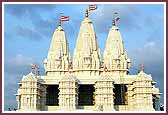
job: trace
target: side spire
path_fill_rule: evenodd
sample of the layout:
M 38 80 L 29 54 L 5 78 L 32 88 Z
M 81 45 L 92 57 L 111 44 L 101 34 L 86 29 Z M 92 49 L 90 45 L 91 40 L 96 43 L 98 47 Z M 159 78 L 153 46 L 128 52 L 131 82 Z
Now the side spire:
M 58 24 L 59 25 L 55 30 L 53 34 L 53 36 L 51 41 L 50 48 L 48 52 L 48 56 L 47 59 L 44 60 L 44 67 L 47 75 L 50 76 L 60 75 L 66 73 L 64 72 L 68 72 L 69 71 L 65 68 L 68 68 L 70 59 L 70 55 L 68 43 L 67 41 L 65 32 L 63 28 L 62 27 L 62 22 L 67 21 L 69 21 L 69 16 L 61 16 Z
M 104 64 L 105 66 L 106 64 L 109 69 L 109 71 L 117 72 L 115 73 L 117 74 L 119 70 L 122 70 L 123 73 L 126 74 L 129 72 L 128 70 L 130 66 L 130 60 L 127 55 L 127 52 L 125 51 L 123 42 L 122 37 L 120 33 L 119 29 L 116 25 L 116 22 L 120 19 L 118 16 L 114 18 L 112 22 L 112 26 L 109 31 L 108 38 L 107 36 L 106 44 L 104 52 Z

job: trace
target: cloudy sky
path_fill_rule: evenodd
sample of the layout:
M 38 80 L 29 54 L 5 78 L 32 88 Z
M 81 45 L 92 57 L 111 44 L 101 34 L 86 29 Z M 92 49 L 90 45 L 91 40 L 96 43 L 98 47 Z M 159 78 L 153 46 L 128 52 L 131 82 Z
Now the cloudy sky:
M 84 13 L 89 4 L 50 4 L 46 5 L 42 4 L 19 4 L 21 5 L 13 4 L 5 4 L 4 7 L 4 64 L 5 62 L 4 71 L 4 86 L 5 90 L 4 95 L 5 96 L 4 101 L 4 107 L 6 111 L 8 107 L 16 107 L 16 101 L 14 94 L 16 94 L 18 86 L 17 83 L 21 80 L 22 76 L 28 74 L 31 69 L 30 63 L 34 63 L 41 68 L 41 74 L 44 74 L 43 63 L 42 65 L 43 60 L 47 57 L 47 55 L 52 37 L 54 31 L 58 25 L 58 21 L 60 16 L 60 13 L 64 13 L 64 15 L 70 16 L 70 21 L 63 24 L 63 27 L 66 33 L 67 38 L 69 45 L 71 56 L 73 56 L 73 50 L 75 46 L 81 22 L 84 18 Z M 130 69 L 130 74 L 136 74 L 139 68 L 139 64 L 143 63 L 145 67 L 145 72 L 152 75 L 153 80 L 157 82 L 156 86 L 160 88 L 162 93 L 164 93 L 164 26 L 164 8 L 163 4 L 105 4 L 98 4 L 98 9 L 90 14 L 90 19 L 92 20 L 97 37 L 98 44 L 102 54 L 103 54 L 104 49 L 109 29 L 112 24 L 112 20 L 114 17 L 114 12 L 118 12 L 119 16 L 121 18 L 117 24 L 121 32 L 125 47 L 132 62 L 132 66 Z M 163 102 L 163 94 L 160 101 Z

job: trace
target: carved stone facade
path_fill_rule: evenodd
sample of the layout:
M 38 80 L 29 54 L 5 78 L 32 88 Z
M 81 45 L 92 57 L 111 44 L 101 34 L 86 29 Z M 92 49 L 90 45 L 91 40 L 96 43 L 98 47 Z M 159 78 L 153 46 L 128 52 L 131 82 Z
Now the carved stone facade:
M 106 43 L 106 46 L 104 51 L 103 60 L 101 59 L 100 50 L 97 43 L 96 36 L 93 26 L 92 22 L 89 17 L 86 11 L 86 13 L 85 19 L 82 21 L 73 57 L 72 62 L 71 59 L 70 54 L 65 32 L 61 25 L 58 26 L 53 35 L 47 59 L 44 60 L 44 67 L 46 72 L 46 76 L 39 76 L 32 73 L 32 72 L 22 78 L 19 89 L 18 90 L 18 94 L 16 95 L 18 104 L 18 111 L 73 111 L 81 109 L 83 110 L 106 111 L 153 111 L 156 109 L 156 105 L 152 104 L 158 99 L 159 100 L 160 96 L 159 89 L 154 87 L 155 83 L 152 79 L 151 75 L 146 74 L 142 69 L 137 75 L 128 75 L 131 62 L 126 53 L 120 32 L 118 28 L 114 22 L 110 29 Z

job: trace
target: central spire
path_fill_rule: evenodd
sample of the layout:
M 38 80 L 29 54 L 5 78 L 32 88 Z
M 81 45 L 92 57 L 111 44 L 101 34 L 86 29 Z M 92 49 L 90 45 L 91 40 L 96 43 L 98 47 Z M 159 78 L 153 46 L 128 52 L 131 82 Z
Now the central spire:
M 100 50 L 99 50 L 96 38 L 96 35 L 94 30 L 93 25 L 91 21 L 88 17 L 89 17 L 89 10 L 87 9 L 85 13 L 85 19 L 82 21 L 80 29 L 77 40 L 75 50 L 74 48 L 73 65 L 73 70 L 79 72 L 79 69 L 82 72 L 89 72 L 89 71 L 87 70 L 91 70 L 90 72 L 93 73 L 92 72 L 92 69 L 93 70 L 97 72 L 99 71 L 96 71 L 100 69 Z

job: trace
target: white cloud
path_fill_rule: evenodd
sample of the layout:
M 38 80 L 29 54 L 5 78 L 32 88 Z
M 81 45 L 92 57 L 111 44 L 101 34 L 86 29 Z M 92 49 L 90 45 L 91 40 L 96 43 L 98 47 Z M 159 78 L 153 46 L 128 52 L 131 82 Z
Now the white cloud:
M 4 64 L 5 62 L 4 69 L 5 73 L 17 75 L 20 74 L 24 75 L 22 74 L 26 74 L 31 71 L 31 65 L 32 63 L 36 64 L 38 64 L 34 62 L 36 61 L 37 63 L 37 60 L 33 60 L 33 58 L 31 57 L 25 56 L 21 54 L 19 54 L 14 57 L 9 56 L 11 57 L 5 57 L 5 61 Z
M 144 44 L 145 45 L 139 48 L 134 50 L 135 51 L 130 52 L 134 61 L 133 64 L 135 65 L 139 65 L 141 63 L 145 63 L 143 64 L 149 65 L 153 63 L 156 63 L 162 61 L 164 56 L 164 51 L 163 46 L 161 46 L 154 41 L 150 41 L 152 42 L 147 42 Z
M 17 57 L 14 57 L 8 60 L 8 63 L 13 65 L 20 66 L 24 66 L 31 65 L 33 61 L 34 60 L 30 57 L 23 56 L 22 54 L 18 54 L 18 55 L 15 56 Z
M 19 74 L 22 75 L 28 74 L 31 70 L 31 65 L 34 64 L 38 67 L 39 67 L 41 71 L 41 72 L 39 73 L 44 74 L 44 69 L 42 63 L 42 61 L 40 60 L 35 59 L 37 60 L 34 59 L 34 58 L 26 56 L 21 54 L 17 54 L 15 57 L 11 57 L 10 55 L 10 57 L 6 57 L 5 59 L 5 63 L 4 67 L 5 73 L 17 75 Z
M 156 43 L 155 45 L 155 42 L 151 41 L 152 42 L 148 42 L 143 46 L 148 48 L 151 47 L 155 47 Z
M 146 30 L 148 34 L 151 30 L 151 25 L 153 29 L 154 28 L 158 28 L 158 27 L 160 23 L 156 23 L 158 22 L 162 22 L 163 20 L 163 14 L 161 13 L 147 15 L 142 9 L 138 9 L 137 5 L 125 4 L 113 4 L 111 5 L 98 5 L 98 9 L 94 12 L 92 13 L 91 11 L 91 19 L 92 17 L 94 24 L 95 22 L 95 26 L 97 30 L 97 31 L 101 33 L 106 32 L 109 30 L 109 26 L 113 25 L 112 24 L 112 19 L 116 16 L 114 13 L 114 12 L 118 12 L 118 16 L 121 18 L 119 22 L 119 25 L 123 28 L 128 32 L 131 30 L 141 31 L 141 32 Z M 147 7 L 148 6 L 144 7 L 147 8 Z M 109 25 L 108 27 L 106 26 Z M 145 29 L 144 27 L 145 24 Z M 153 18 L 154 17 L 156 18 Z

